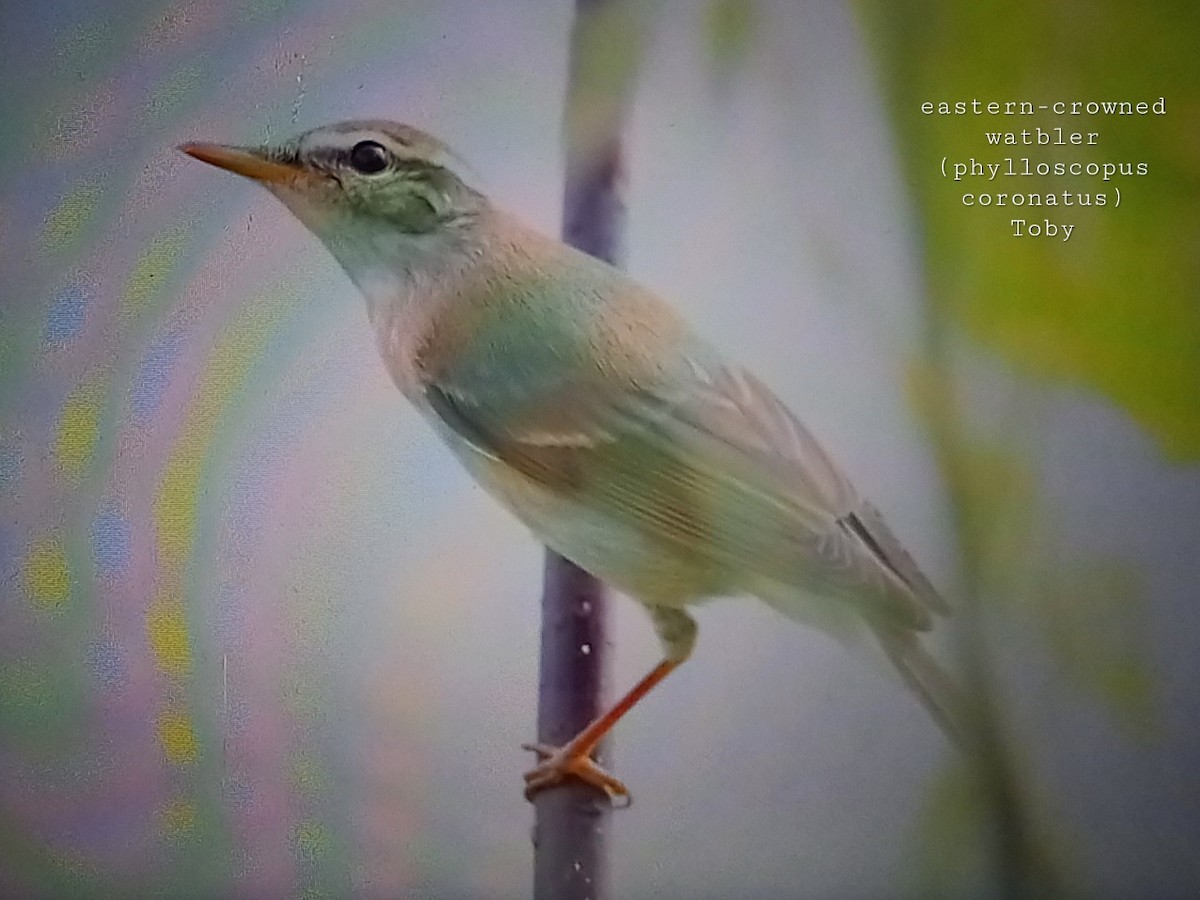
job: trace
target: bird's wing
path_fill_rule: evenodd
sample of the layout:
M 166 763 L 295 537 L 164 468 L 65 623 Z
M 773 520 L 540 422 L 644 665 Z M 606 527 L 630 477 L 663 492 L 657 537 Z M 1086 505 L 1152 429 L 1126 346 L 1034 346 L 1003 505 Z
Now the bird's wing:
M 842 552 L 850 552 L 856 563 L 872 569 L 882 567 L 891 578 L 898 580 L 929 611 L 946 615 L 950 609 L 885 522 L 877 507 L 860 497 L 846 475 L 834 463 L 813 435 L 767 386 L 747 371 L 720 367 L 713 372 L 697 369 L 698 380 L 707 387 L 697 398 L 697 402 L 679 407 L 681 412 L 695 410 L 694 427 L 714 435 L 734 438 L 744 445 L 749 438 L 753 451 L 769 460 L 778 477 L 799 497 L 813 498 L 831 514 L 840 532 L 852 538 L 853 552 L 839 546 Z
M 802 424 L 764 385 L 748 373 L 716 362 L 688 359 L 670 375 L 622 382 L 596 369 L 566 379 L 523 404 L 514 401 L 522 386 L 504 380 L 467 389 L 451 380 L 431 381 L 424 391 L 431 408 L 460 438 L 479 451 L 559 494 L 570 495 L 688 558 L 732 574 L 730 585 L 738 588 L 738 575 L 760 577 L 858 601 L 879 621 L 905 628 L 928 628 L 931 611 L 943 611 L 945 605 L 872 506 L 860 500 L 852 485 Z

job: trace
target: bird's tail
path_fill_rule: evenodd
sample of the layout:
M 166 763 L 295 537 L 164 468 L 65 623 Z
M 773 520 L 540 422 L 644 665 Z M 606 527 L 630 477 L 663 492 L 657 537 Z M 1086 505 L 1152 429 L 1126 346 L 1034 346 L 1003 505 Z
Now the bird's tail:
M 781 588 L 773 582 L 763 582 L 753 592 L 772 607 L 794 621 L 813 627 L 838 640 L 846 646 L 862 650 L 872 638 L 901 679 L 913 692 L 934 721 L 959 749 L 965 749 L 968 730 L 966 697 L 950 676 L 922 643 L 919 632 L 901 625 L 872 621 L 844 602 L 813 595 L 804 596 L 805 602 L 798 602 L 795 590 Z M 876 653 L 869 653 L 883 669 L 885 665 Z
M 931 716 L 949 738 L 961 749 L 965 747 L 966 727 L 964 720 L 966 713 L 964 696 L 952 679 L 922 644 L 917 634 L 912 631 L 875 627 L 874 631 L 885 653 L 896 668 L 904 681 L 913 691 Z

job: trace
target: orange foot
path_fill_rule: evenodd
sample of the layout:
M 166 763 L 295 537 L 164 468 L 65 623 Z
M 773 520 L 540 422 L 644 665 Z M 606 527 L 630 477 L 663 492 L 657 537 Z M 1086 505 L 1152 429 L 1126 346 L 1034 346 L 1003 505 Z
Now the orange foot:
M 587 753 L 568 753 L 569 747 L 560 748 L 542 744 L 523 744 L 521 748 L 536 753 L 540 761 L 538 765 L 524 775 L 526 786 L 524 794 L 528 801 L 539 791 L 562 782 L 566 777 L 571 776 L 605 792 L 613 800 L 622 799 L 621 809 L 632 803 L 631 793 L 625 785 L 594 762 Z

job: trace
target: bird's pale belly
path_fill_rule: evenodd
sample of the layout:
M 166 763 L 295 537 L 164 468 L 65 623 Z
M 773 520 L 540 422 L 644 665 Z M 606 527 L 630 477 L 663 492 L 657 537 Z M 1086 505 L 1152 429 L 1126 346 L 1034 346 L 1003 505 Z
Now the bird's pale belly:
M 453 447 L 474 477 L 488 492 L 512 511 L 543 543 L 614 588 L 650 605 L 681 606 L 713 597 L 742 592 L 733 573 L 716 566 L 701 554 L 688 553 L 602 511 L 584 505 L 574 496 L 560 496 L 506 466 L 461 445 Z

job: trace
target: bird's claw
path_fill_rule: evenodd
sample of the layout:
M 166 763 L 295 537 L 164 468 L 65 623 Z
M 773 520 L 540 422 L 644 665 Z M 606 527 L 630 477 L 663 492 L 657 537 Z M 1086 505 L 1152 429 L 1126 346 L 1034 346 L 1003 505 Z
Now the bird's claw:
M 586 754 L 567 755 L 563 748 L 537 743 L 522 744 L 522 749 L 534 752 L 539 757 L 539 764 L 524 774 L 525 786 L 524 797 L 530 801 L 537 792 L 560 783 L 570 775 L 602 791 L 613 801 L 623 800 L 616 808 L 626 808 L 632 804 L 632 796 L 629 790 L 621 781 L 604 770 Z

